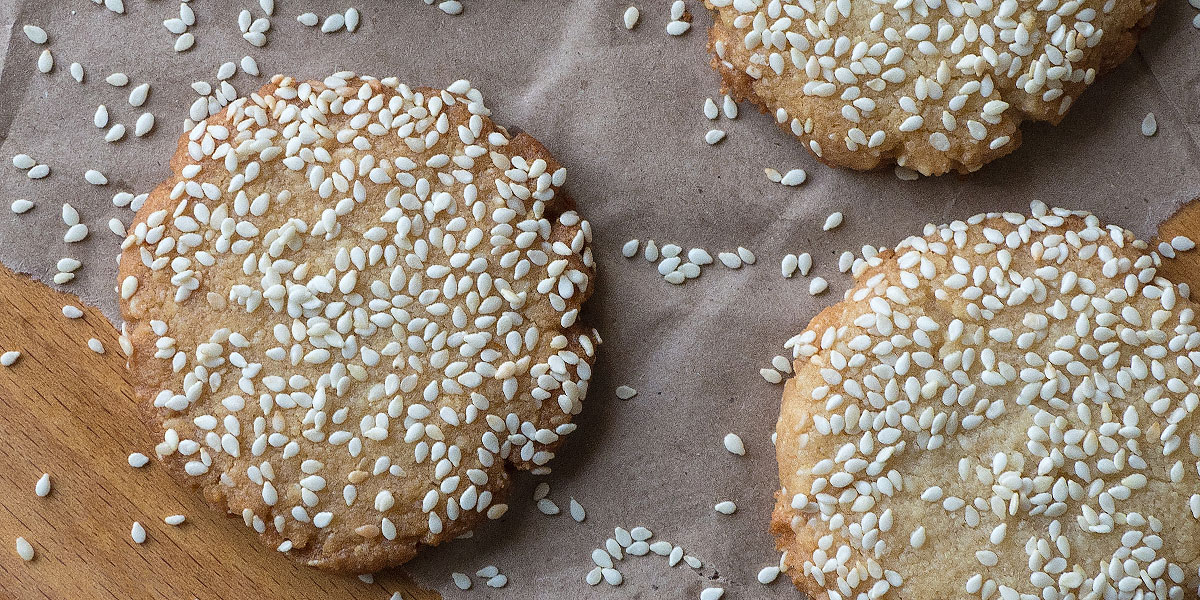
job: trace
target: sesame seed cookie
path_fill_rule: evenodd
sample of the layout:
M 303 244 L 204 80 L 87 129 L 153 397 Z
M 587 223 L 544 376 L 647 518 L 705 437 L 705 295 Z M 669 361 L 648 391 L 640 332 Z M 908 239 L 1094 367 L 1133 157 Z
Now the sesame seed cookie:
M 120 290 L 135 391 L 161 441 L 155 449 L 162 462 L 215 506 L 239 516 L 271 546 L 310 566 L 345 572 L 367 572 L 406 562 L 419 550 L 462 535 L 483 519 L 502 517 L 510 467 L 545 472 L 586 393 L 599 336 L 577 317 L 592 288 L 591 230 L 561 190 L 566 171 L 531 135 L 512 135 L 492 122 L 479 92 L 462 80 L 443 90 L 409 87 L 397 81 L 339 73 L 317 83 L 276 76 L 256 94 L 239 99 L 183 136 L 171 164 L 174 175 L 150 194 L 122 246 Z
M 775 113 L 777 124 L 805 142 L 814 154 L 827 164 L 865 170 L 896 163 L 928 175 L 972 171 L 1015 150 L 1021 140 L 1019 126 L 1024 120 L 1058 122 L 1098 73 L 1114 68 L 1132 52 L 1140 33 L 1149 23 L 1157 6 L 1155 0 L 927 0 L 884 2 L 857 0 L 704 0 L 715 16 L 709 44 L 714 56 L 712 62 L 729 93 Z
M 1094 215 L 1035 206 L 1031 215 L 993 213 L 934 227 L 859 265 L 855 285 L 841 302 L 825 310 L 793 341 L 796 375 L 786 385 L 776 433 L 781 486 L 771 525 L 793 583 L 816 600 L 992 598 L 1002 600 L 1195 599 L 1200 581 L 1200 436 L 1195 411 L 1200 402 L 1200 336 L 1192 303 L 1177 286 L 1155 274 L 1163 257 L 1123 228 L 1102 225 Z

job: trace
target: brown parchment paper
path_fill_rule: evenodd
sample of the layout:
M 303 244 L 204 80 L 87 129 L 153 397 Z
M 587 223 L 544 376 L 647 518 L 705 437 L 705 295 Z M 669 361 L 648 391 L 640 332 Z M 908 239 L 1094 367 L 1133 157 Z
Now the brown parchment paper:
M 754 580 L 760 568 L 778 561 L 766 528 L 777 481 L 771 437 L 781 388 L 762 381 L 757 372 L 823 306 L 838 299 L 849 281 L 835 269 L 838 254 L 868 244 L 891 245 L 927 224 L 990 210 L 1025 210 L 1031 200 L 1093 211 L 1146 237 L 1182 202 L 1200 196 L 1200 33 L 1189 24 L 1196 11 L 1180 0 L 1165 1 L 1135 56 L 1084 94 L 1060 126 L 1027 125 L 1022 149 L 971 176 L 901 181 L 891 172 L 859 173 L 823 167 L 768 117 L 745 105 L 736 121 L 710 122 L 700 114 L 704 97 L 718 95 L 719 78 L 709 69 L 704 37 L 711 20 L 697 0 L 687 0 L 695 27 L 681 38 L 665 34 L 669 0 L 637 0 L 643 19 L 633 32 L 620 25 L 626 0 L 465 0 L 466 13 L 452 18 L 418 0 L 355 0 L 364 21 L 356 33 L 321 34 L 294 21 L 300 12 L 343 10 L 349 5 L 310 1 L 279 0 L 265 49 L 242 41 L 235 19 L 242 7 L 261 17 L 256 1 L 194 0 L 196 47 L 179 55 L 161 21 L 177 15 L 177 2 L 126 0 L 126 15 L 115 15 L 87 1 L 0 0 L 0 208 L 0 262 L 48 281 L 60 256 L 77 256 L 85 265 L 65 288 L 117 319 L 114 258 L 120 241 L 105 225 L 113 215 L 128 224 L 133 214 L 110 203 L 115 192 L 146 192 L 167 175 L 167 162 L 194 94 L 191 81 L 215 81 L 218 64 L 252 55 L 265 77 L 236 76 L 231 83 L 243 94 L 256 90 L 275 71 L 315 79 L 342 68 L 439 87 L 465 76 L 484 92 L 498 122 L 525 130 L 544 142 L 569 168 L 568 190 L 594 225 L 600 283 L 587 312 L 606 340 L 579 430 L 565 446 L 548 477 L 519 477 L 509 515 L 462 540 L 426 552 L 406 568 L 414 578 L 452 598 L 695 598 L 707 584 L 727 587 L 726 598 L 792 598 L 800 596 L 783 577 L 768 587 Z M 643 525 L 705 561 L 698 572 L 652 555 L 622 561 L 623 586 L 584 585 L 591 554 L 617 526 Z M 668 285 L 644 259 L 622 259 L 619 247 L 631 237 L 719 251 L 745 246 L 757 253 L 758 263 L 735 271 L 716 265 L 682 287 Z M 805 278 L 784 280 L 778 268 L 782 255 L 804 251 L 814 255 L 814 272 L 831 280 L 830 293 L 811 299 Z M 510 578 L 506 588 L 459 591 L 450 584 L 450 571 L 473 572 L 493 564 Z M 39 51 L 20 31 L 27 22 L 47 29 L 57 66 L 48 76 L 34 69 Z M 93 233 L 84 243 L 64 244 L 60 204 L 74 204 Z M 123 142 L 106 145 L 91 119 L 100 102 L 130 130 Z M 810 182 L 796 189 L 769 182 L 762 168 L 807 168 Z M 51 177 L 33 182 L 9 162 L 19 152 L 51 165 Z M 550 518 L 538 512 L 529 496 L 542 479 L 565 514 Z M 157 115 L 156 131 L 144 138 L 132 137 L 134 119 L 145 109 Z M 153 84 L 149 102 L 139 110 L 127 106 L 128 91 L 143 81 Z M 746 457 L 731 456 L 720 441 L 731 430 L 746 440 Z M 572 496 L 587 508 L 587 521 L 575 524 L 564 512 Z M 820 230 L 827 213 L 845 212 L 845 225 L 829 234 Z M 1158 117 L 1159 134 L 1144 139 L 1139 124 L 1151 110 Z M 96 188 L 82 179 L 90 167 L 104 171 L 111 184 Z M 7 210 L 15 198 L 34 200 L 37 208 L 20 217 Z M 113 70 L 129 74 L 130 86 L 115 89 L 102 81 Z M 712 127 L 725 129 L 730 137 L 711 148 L 701 138 Z M 79 86 L 66 71 L 72 61 L 83 63 L 88 79 Z M 639 390 L 634 400 L 618 401 L 612 391 L 623 383 Z M 738 513 L 719 516 L 712 505 L 734 499 Z M 386 588 L 394 573 L 377 579 Z

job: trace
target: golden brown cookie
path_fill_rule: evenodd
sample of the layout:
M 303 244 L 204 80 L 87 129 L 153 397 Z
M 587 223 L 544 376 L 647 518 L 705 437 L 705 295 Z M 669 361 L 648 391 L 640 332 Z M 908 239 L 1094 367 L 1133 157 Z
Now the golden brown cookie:
M 704 0 L 715 16 L 709 35 L 714 64 L 730 94 L 774 113 L 777 123 L 805 142 L 812 152 L 826 164 L 869 170 L 894 162 L 927 175 L 975 171 L 988 162 L 1012 152 L 1021 142 L 1019 126 L 1024 120 L 1058 122 L 1097 74 L 1113 68 L 1132 52 L 1141 31 L 1149 24 L 1156 7 L 1156 0 L 984 0 L 973 2 L 930 0 L 875 2 L 864 0 Z
M 317 83 L 277 76 L 258 93 L 236 101 L 183 136 L 171 164 L 174 174 L 148 197 L 122 247 L 120 286 L 135 391 L 161 441 L 156 450 L 163 463 L 214 505 L 240 517 L 269 544 L 310 566 L 363 573 L 410 560 L 418 550 L 463 535 L 482 519 L 502 517 L 510 467 L 545 471 L 585 396 L 599 336 L 577 318 L 592 288 L 591 230 L 561 190 L 566 171 L 534 137 L 510 134 L 493 123 L 478 91 L 462 80 L 443 90 L 409 87 L 397 81 L 339 73 Z
M 786 384 L 776 436 L 781 485 L 771 526 L 794 584 L 817 600 L 1070 599 L 1195 599 L 1200 561 L 1200 423 L 1194 413 L 1200 403 L 1200 334 L 1195 323 L 1195 306 L 1174 284 L 1154 274 L 1162 256 L 1122 228 L 1103 225 L 1091 214 L 1035 206 L 1031 215 L 995 213 L 934 227 L 861 265 L 845 300 L 824 310 L 790 345 L 796 350 L 795 377 Z

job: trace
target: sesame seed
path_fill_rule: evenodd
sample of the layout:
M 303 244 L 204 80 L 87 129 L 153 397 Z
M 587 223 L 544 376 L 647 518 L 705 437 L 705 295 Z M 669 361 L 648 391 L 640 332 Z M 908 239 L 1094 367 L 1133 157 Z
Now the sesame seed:
M 645 246 L 643 255 L 646 260 L 652 262 L 657 261 L 659 257 L 659 250 L 657 245 L 654 240 L 648 240 Z
M 726 450 L 731 453 L 740 456 L 745 456 L 745 448 L 742 439 L 736 433 L 727 433 L 723 439 L 723 444 Z
M 710 120 L 714 120 L 718 118 L 720 113 L 719 109 L 715 102 L 710 98 L 706 98 L 703 105 L 703 113 L 706 118 Z
M 23 537 L 17 537 L 15 543 L 16 552 L 21 559 L 26 562 L 34 560 L 36 554 L 32 545 Z
M 64 236 L 64 242 L 71 243 L 80 241 L 86 238 L 88 234 L 88 227 L 84 224 L 80 223 L 69 227 L 68 230 Z
M 145 529 L 139 522 L 135 521 L 131 528 L 131 539 L 137 544 L 143 544 L 146 540 L 147 535 Z
M 486 581 L 486 586 L 493 588 L 501 588 L 505 586 L 508 582 L 507 576 L 502 574 L 497 574 Z
M 104 79 L 110 85 L 116 87 L 122 87 L 128 84 L 129 80 L 128 76 L 126 74 L 119 72 L 113 72 Z
M 560 513 L 560 509 L 553 501 L 548 498 L 539 499 L 536 504 L 539 511 L 545 515 L 552 516 Z
M 150 459 L 144 454 L 135 452 L 130 454 L 128 458 L 128 463 L 130 467 L 137 468 L 141 468 L 147 465 Z
M 667 33 L 673 36 L 677 36 L 682 35 L 691 29 L 691 22 L 677 20 L 668 22 L 668 23 L 665 29 Z
M 81 64 L 77 62 L 73 62 L 69 67 L 69 72 L 73 79 L 78 83 L 83 83 L 85 75 L 84 69 Z
M 84 314 L 82 310 L 75 306 L 71 305 L 64 305 L 62 308 L 62 314 L 66 317 L 70 319 L 76 319 L 81 318 Z
M 164 518 L 164 523 L 171 526 L 179 526 L 183 524 L 186 520 L 186 515 L 172 515 Z
M 703 266 L 714 263 L 710 254 L 705 250 L 701 248 L 692 248 L 687 252 L 688 261 L 696 265 Z
M 106 133 L 104 139 L 106 142 L 111 143 L 118 141 L 124 137 L 126 130 L 125 125 L 116 122 Z
M 785 186 L 798 186 L 806 182 L 807 174 L 803 169 L 792 169 L 785 173 L 778 182 Z
M 624 27 L 628 30 L 632 30 L 637 24 L 640 16 L 640 12 L 638 8 L 634 6 L 628 6 L 623 14 L 623 21 Z
M 45 44 L 48 39 L 47 33 L 40 27 L 28 24 L 23 26 L 23 31 L 29 41 L 35 44 Z
M 96 185 L 107 185 L 108 181 L 106 177 L 99 171 L 92 169 L 90 169 L 85 172 L 84 177 L 89 184 Z
M 797 265 L 800 275 L 807 277 L 813 264 L 812 256 L 808 253 L 802 253 L 797 258 Z
M 781 273 L 784 278 L 792 278 L 798 268 L 798 257 L 794 254 L 786 254 L 781 261 Z
M 150 90 L 150 83 L 144 83 L 135 87 L 130 93 L 128 99 L 129 105 L 133 107 L 140 107 L 147 101 Z
M 175 52 L 180 53 L 187 51 L 194 46 L 195 40 L 194 35 L 189 32 L 185 32 L 177 37 L 173 47 Z
M 36 165 L 36 161 L 28 155 L 24 154 L 18 154 L 13 156 L 12 162 L 13 166 L 22 170 L 28 170 Z
M 219 66 L 216 76 L 218 80 L 225 80 L 229 79 L 235 75 L 237 70 L 237 66 L 233 61 L 228 61 Z
M 345 24 L 347 31 L 354 32 L 358 27 L 360 20 L 360 12 L 355 8 L 351 7 L 345 11 L 344 16 Z
M 35 488 L 35 494 L 39 497 L 47 497 L 51 492 L 51 488 L 52 486 L 49 474 L 43 474 L 36 483 Z
M 726 591 L 722 588 L 714 587 L 707 587 L 701 591 L 699 596 L 700 600 L 720 600 Z
M 155 116 L 151 113 L 147 112 L 141 114 L 135 122 L 134 133 L 136 137 L 143 137 L 153 129 L 155 122 Z
M 823 231 L 830 231 L 840 226 L 843 221 L 843 216 L 841 212 L 834 212 L 827 217 L 823 225 Z
M 820 295 L 828 289 L 828 283 L 823 277 L 816 277 L 809 281 L 808 293 L 812 296 Z
M 257 77 L 260 73 L 256 60 L 250 56 L 245 56 L 241 59 L 240 64 L 241 70 L 249 75 Z
M 16 199 L 10 205 L 10 210 L 15 214 L 23 214 L 29 211 L 35 206 L 33 202 L 26 199 Z
M 738 115 L 738 104 L 728 95 L 724 95 L 722 105 L 722 111 L 727 119 L 736 119 Z
M 463 7 L 459 0 L 446 0 L 439 3 L 438 8 L 443 12 L 449 15 L 457 15 L 462 13 Z
M 627 258 L 631 258 L 637 255 L 640 248 L 640 242 L 636 239 L 630 239 L 622 247 L 622 255 Z
M 773 583 L 777 578 L 780 573 L 780 567 L 772 565 L 762 568 L 757 575 L 757 579 L 760 584 L 767 585 Z
M 1141 132 L 1143 136 L 1148 137 L 1154 136 L 1157 132 L 1158 128 L 1157 121 L 1155 115 L 1151 112 L 1146 115 L 1141 124 Z
M 89 349 L 98 354 L 104 354 L 104 347 L 101 341 L 96 338 L 90 338 L 87 343 Z
M 27 177 L 30 179 L 40 179 L 44 178 L 50 174 L 50 167 L 45 164 L 38 164 L 27 170 Z
M 627 400 L 632 398 L 637 395 L 637 390 L 627 385 L 621 385 L 616 388 L 616 396 L 622 400 Z
M 317 25 L 319 21 L 319 17 L 314 13 L 310 12 L 306 12 L 297 16 L 297 21 L 305 26 L 312 27 Z
M 21 352 L 17 351 L 7 351 L 0 355 L 0 366 L 10 367 L 16 363 L 21 356 Z
M 461 590 L 469 590 L 472 586 L 472 582 L 469 576 L 463 573 L 457 572 L 453 572 L 451 575 L 454 585 Z
M 719 513 L 725 515 L 731 515 L 735 513 L 737 509 L 736 504 L 731 501 L 722 501 L 714 506 L 714 510 Z
M 751 251 L 746 248 L 742 247 L 738 247 L 736 251 L 739 258 L 744 264 L 752 264 L 756 261 L 756 257 Z
M 1185 236 L 1176 236 L 1169 242 L 1172 248 L 1177 251 L 1189 251 L 1195 248 L 1196 244 L 1189 238 Z
M 783 177 L 777 169 L 767 167 L 769 168 L 764 168 L 764 172 L 768 179 L 770 181 L 774 183 L 780 183 Z M 715 104 L 714 107 L 715 110 Z
M 723 130 L 713 129 L 707 132 L 704 137 L 705 142 L 710 145 L 714 145 L 723 140 L 727 136 Z
M 327 16 L 323 22 L 320 29 L 322 33 L 333 33 L 343 28 L 345 24 L 345 20 L 344 15 L 338 13 L 334 13 Z
M 37 63 L 37 68 L 40 73 L 49 73 L 53 70 L 54 64 L 54 57 L 49 49 L 45 49 L 40 53 Z
M 569 504 L 569 513 L 573 520 L 580 523 L 584 522 L 586 518 L 586 512 L 583 506 L 572 497 Z
M 729 268 L 736 269 L 741 267 L 743 263 L 742 259 L 736 253 L 724 252 L 718 254 L 718 260 L 725 266 Z
M 897 165 L 894 169 L 894 173 L 897 178 L 903 181 L 916 181 L 921 176 L 918 172 L 909 168 Z

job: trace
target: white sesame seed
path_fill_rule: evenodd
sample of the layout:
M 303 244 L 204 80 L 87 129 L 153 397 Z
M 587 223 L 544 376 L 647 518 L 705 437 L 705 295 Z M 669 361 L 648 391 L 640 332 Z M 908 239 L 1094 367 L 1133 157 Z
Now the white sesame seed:
M 744 264 L 755 264 L 756 258 L 752 251 L 744 247 L 739 246 L 736 250 L 738 256 Z
M 360 20 L 360 12 L 355 8 L 351 7 L 345 11 L 344 15 L 345 25 L 348 32 L 354 32 L 358 27 Z
M 62 314 L 67 318 L 74 319 L 81 318 L 84 314 L 82 310 L 75 306 L 71 305 L 64 305 L 62 308 Z
M 97 107 L 93 121 L 96 128 L 103 128 L 107 126 L 109 118 L 109 114 L 105 105 L 102 104 Z
M 37 61 L 37 68 L 40 73 L 49 73 L 53 70 L 54 64 L 54 57 L 49 49 L 46 49 L 41 52 Z
M 319 17 L 314 13 L 310 12 L 306 12 L 297 16 L 297 21 L 305 26 L 312 27 L 317 25 L 319 21 Z
M 133 107 L 140 107 L 147 101 L 150 90 L 150 83 L 144 83 L 137 86 L 131 90 L 128 99 L 128 103 Z
M 798 268 L 798 257 L 794 254 L 786 254 L 781 261 L 781 273 L 784 278 L 792 278 Z
M 546 515 L 551 516 L 556 515 L 560 513 L 560 509 L 553 501 L 548 498 L 539 499 L 536 504 L 539 511 Z
M 904 181 L 916 181 L 920 176 L 918 172 L 909 168 L 897 165 L 894 169 L 894 173 L 897 178 Z
M 673 36 L 677 36 L 682 35 L 688 31 L 691 27 L 691 22 L 676 20 L 668 22 L 668 23 L 665 29 L 667 33 Z
M 185 32 L 177 37 L 174 46 L 174 52 L 184 52 L 192 48 L 195 42 L 195 39 L 193 34 L 189 32 Z
M 637 390 L 629 386 L 625 385 L 621 385 L 616 388 L 616 395 L 619 399 L 623 400 L 627 400 L 632 398 L 637 395 Z
M 1195 248 L 1196 244 L 1189 238 L 1185 236 L 1176 236 L 1169 242 L 1172 248 L 1177 251 L 1189 251 Z
M 461 2 L 457 0 L 446 0 L 439 3 L 438 8 L 443 12 L 449 15 L 457 15 L 462 13 L 463 9 Z
M 128 84 L 129 80 L 128 76 L 120 72 L 114 72 L 106 77 L 105 80 L 109 85 L 116 87 L 122 87 Z
M 7 351 L 0 355 L 0 366 L 9 367 L 13 365 L 21 356 L 20 351 Z
M 30 41 L 35 44 L 45 44 L 48 39 L 47 33 L 40 27 L 28 24 L 23 26 L 23 32 Z
M 736 269 L 741 267 L 743 263 L 742 259 L 735 253 L 725 252 L 718 253 L 718 260 L 725 266 L 729 268 Z
M 727 433 L 723 439 L 723 444 L 726 450 L 731 453 L 740 456 L 745 456 L 745 448 L 742 439 L 736 433 Z
M 710 145 L 714 145 L 723 140 L 727 136 L 723 130 L 713 129 L 707 132 L 704 138 L 706 143 Z
M 486 582 L 486 586 L 493 588 L 502 588 L 507 584 L 508 580 L 507 576 L 502 574 L 498 574 L 490 578 Z
M 85 172 L 84 177 L 89 184 L 96 185 L 106 185 L 108 182 L 107 178 L 99 171 L 92 169 L 90 169 Z
M 171 526 L 178 526 L 183 524 L 186 520 L 186 515 L 172 515 L 164 518 L 164 523 Z
M 809 282 L 808 293 L 812 296 L 816 296 L 826 291 L 828 287 L 828 283 L 823 277 L 815 277 Z
M 51 492 L 51 480 L 49 474 L 43 474 L 36 483 L 35 488 L 35 494 L 39 497 L 47 497 Z
M 714 587 L 709 587 L 702 590 L 699 596 L 700 600 L 720 600 L 726 591 L 722 588 Z
M 731 96 L 726 94 L 723 98 L 722 107 L 722 111 L 727 119 L 736 119 L 738 115 L 738 106 Z
M 324 33 L 333 33 L 343 28 L 345 24 L 345 17 L 340 13 L 334 13 L 327 16 L 321 26 L 320 30 Z
M 582 523 L 586 518 L 586 512 L 583 506 L 572 497 L 569 504 L 569 513 L 573 520 Z
M 241 59 L 240 66 L 242 71 L 252 76 L 259 76 L 260 72 L 256 60 L 250 56 L 245 56 Z
M 118 141 L 124 137 L 126 130 L 125 125 L 116 122 L 106 133 L 104 139 L 106 142 L 111 143 Z
M 150 130 L 154 129 L 154 114 L 146 112 L 137 117 L 137 121 L 133 126 L 133 134 L 140 138 L 150 132 Z
M 147 465 L 150 459 L 145 455 L 141 453 L 136 452 L 130 454 L 128 458 L 128 463 L 130 467 L 137 468 L 141 468 Z
M 85 73 L 81 64 L 77 62 L 72 62 L 69 68 L 70 76 L 78 83 L 83 83 Z
M 104 354 L 104 348 L 102 342 L 96 338 L 90 338 L 87 343 L 89 349 L 96 353 L 100 354 Z
M 718 118 L 720 113 L 719 109 L 715 102 L 710 98 L 706 98 L 703 105 L 703 113 L 706 118 L 710 120 L 714 120 Z
M 267 16 L 273 16 L 275 8 L 275 0 L 259 0 L 260 7 Z
M 688 261 L 696 265 L 703 266 L 714 263 L 710 254 L 705 250 L 701 248 L 692 248 L 687 252 Z
M 59 260 L 56 264 L 57 269 L 61 272 L 72 272 L 80 268 L 81 262 L 75 258 L 65 257 Z
M 798 186 L 804 183 L 807 178 L 807 173 L 802 169 L 791 169 L 778 180 L 783 185 L 791 187 L 792 186 Z
M 22 170 L 27 170 L 36 165 L 36 161 L 33 158 L 26 154 L 18 154 L 13 156 L 12 162 L 13 166 Z
M 638 253 L 640 246 L 639 240 L 635 239 L 630 239 L 622 247 L 622 255 L 627 258 L 632 258 Z
M 32 209 L 35 205 L 32 201 L 25 199 L 18 199 L 13 201 L 10 205 L 11 212 L 15 214 L 22 214 Z
M 764 168 L 764 172 L 768 179 L 770 181 L 774 183 L 780 183 L 783 177 L 778 170 L 768 167 Z
M 714 506 L 714 510 L 719 513 L 725 515 L 731 515 L 735 513 L 737 509 L 736 504 L 731 501 L 722 501 Z
M 35 557 L 35 551 L 32 545 L 23 537 L 17 537 L 15 541 L 16 552 L 21 559 L 26 562 L 32 561 Z
M 29 179 L 42 179 L 50 174 L 50 167 L 45 164 L 37 164 L 28 170 L 26 174 Z
M 840 226 L 843 221 L 843 214 L 840 212 L 834 212 L 827 217 L 824 223 L 823 228 L 824 231 L 830 231 Z
M 914 548 L 920 548 L 924 545 L 926 538 L 926 530 L 924 526 L 921 526 L 912 532 L 909 543 Z
M 780 573 L 780 567 L 772 565 L 765 567 L 758 572 L 757 579 L 760 584 L 767 585 L 773 583 L 777 578 Z
M 131 539 L 137 544 L 143 544 L 146 540 L 147 535 L 145 529 L 139 522 L 135 521 L 131 528 Z
M 217 79 L 220 81 L 229 79 L 235 75 L 237 70 L 237 65 L 231 60 L 220 65 L 217 72 Z
M 623 24 L 627 30 L 632 30 L 638 22 L 640 16 L 640 12 L 638 8 L 634 6 L 628 6 L 623 14 Z
M 839 256 L 838 267 L 839 272 L 844 273 L 849 272 L 853 264 L 854 256 L 851 252 L 846 251 Z
M 1145 116 L 1141 124 L 1141 132 L 1143 136 L 1150 137 L 1156 135 L 1158 128 L 1157 121 L 1155 115 L 1151 112 Z

